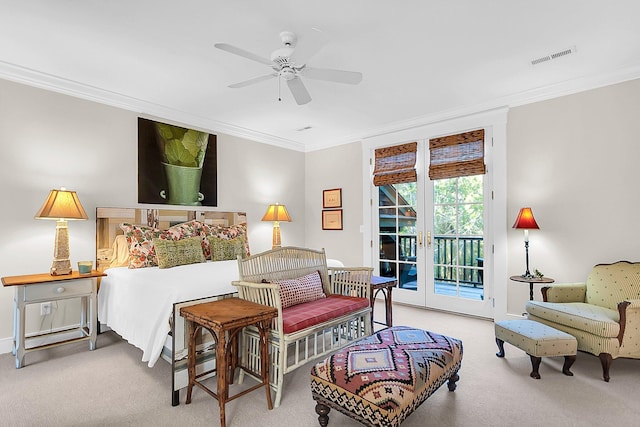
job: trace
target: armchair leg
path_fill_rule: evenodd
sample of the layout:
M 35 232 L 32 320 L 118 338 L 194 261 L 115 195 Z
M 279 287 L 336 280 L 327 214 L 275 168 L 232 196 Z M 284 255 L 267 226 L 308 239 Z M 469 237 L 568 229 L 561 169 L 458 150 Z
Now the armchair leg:
M 609 370 L 613 359 L 610 353 L 600 353 L 598 356 L 601 362 L 602 367 L 603 371 L 603 377 L 605 382 L 609 382 L 610 378 L 609 374 Z

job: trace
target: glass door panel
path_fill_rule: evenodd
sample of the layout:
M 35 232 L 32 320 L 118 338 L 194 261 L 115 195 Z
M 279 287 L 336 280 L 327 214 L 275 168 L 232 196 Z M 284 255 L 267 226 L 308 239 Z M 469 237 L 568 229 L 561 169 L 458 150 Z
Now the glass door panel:
M 401 296 L 406 292 L 415 294 L 418 289 L 418 276 L 417 259 L 418 253 L 417 228 L 416 224 L 417 218 L 416 202 L 417 198 L 416 183 L 406 183 L 382 186 L 378 187 L 378 213 L 379 275 L 386 277 L 394 277 L 398 281 L 397 288 L 401 291 L 394 293 L 394 299 L 401 301 L 405 298 Z
M 480 282 L 484 249 L 483 240 L 483 175 L 436 180 L 433 184 L 434 242 L 434 294 L 454 296 L 462 298 L 483 299 L 483 288 Z
M 484 220 L 485 216 L 484 175 L 469 176 L 436 180 L 432 181 L 432 195 L 426 194 L 426 200 L 433 199 L 433 234 L 432 243 L 433 277 L 430 277 L 427 286 L 427 306 L 469 314 L 484 316 L 491 311 L 485 299 L 484 288 Z

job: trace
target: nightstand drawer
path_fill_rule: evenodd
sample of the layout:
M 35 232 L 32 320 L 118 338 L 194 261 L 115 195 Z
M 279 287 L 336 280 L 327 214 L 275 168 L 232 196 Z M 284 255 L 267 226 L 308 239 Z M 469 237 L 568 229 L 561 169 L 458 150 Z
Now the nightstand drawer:
M 92 293 L 92 279 L 87 279 L 83 280 L 63 281 L 41 284 L 36 284 L 25 286 L 25 301 L 31 301 L 43 299 L 47 299 L 70 298 L 77 295 L 86 295 Z

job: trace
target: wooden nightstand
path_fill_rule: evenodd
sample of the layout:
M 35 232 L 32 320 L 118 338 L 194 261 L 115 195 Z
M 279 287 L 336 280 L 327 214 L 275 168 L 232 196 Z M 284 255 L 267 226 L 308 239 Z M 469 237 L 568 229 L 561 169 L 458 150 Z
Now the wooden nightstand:
M 15 287 L 14 308 L 14 327 L 12 352 L 16 358 L 16 369 L 21 368 L 24 364 L 24 357 L 26 353 L 72 342 L 86 340 L 90 342 L 89 349 L 93 351 L 96 347 L 97 329 L 97 284 L 98 278 L 107 275 L 94 269 L 90 274 L 80 275 L 76 270 L 68 275 L 53 276 L 48 273 L 3 277 L 2 284 L 6 287 Z M 79 326 L 53 332 L 42 332 L 29 338 L 25 338 L 25 311 L 27 305 L 38 303 L 63 300 L 74 298 L 81 298 L 81 316 Z M 67 333 L 75 331 L 80 332 L 80 337 L 67 339 L 47 344 L 37 345 L 27 348 L 26 341 L 39 338 Z

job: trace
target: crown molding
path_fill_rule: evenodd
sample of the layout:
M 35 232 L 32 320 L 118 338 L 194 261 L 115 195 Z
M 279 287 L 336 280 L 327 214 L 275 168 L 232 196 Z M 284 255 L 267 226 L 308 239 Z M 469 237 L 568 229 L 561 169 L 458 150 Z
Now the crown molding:
M 365 131 L 358 137 L 361 140 L 446 121 L 506 107 L 510 108 L 560 97 L 640 78 L 640 63 L 629 67 L 602 74 L 587 76 L 558 83 L 494 99 L 487 102 L 439 112 L 392 123 L 386 126 Z
M 134 112 L 147 117 L 154 117 L 182 123 L 212 132 L 222 133 L 259 142 L 297 151 L 305 151 L 304 144 L 294 141 L 270 135 L 195 115 L 160 104 L 153 103 L 112 91 L 107 90 L 13 64 L 0 60 L 0 78 L 82 99 Z
M 577 78 L 494 99 L 483 103 L 465 106 L 399 121 L 375 128 L 364 129 L 360 132 L 331 141 L 324 140 L 318 144 L 310 143 L 306 144 L 240 127 L 199 116 L 159 104 L 153 103 L 129 96 L 6 62 L 0 60 L 0 78 L 135 112 L 141 115 L 169 120 L 200 128 L 204 130 L 226 134 L 295 151 L 308 152 L 320 150 L 356 142 L 361 142 L 366 139 L 433 124 L 505 107 L 510 108 L 551 99 L 640 78 L 640 63 L 624 68 L 605 73 Z

